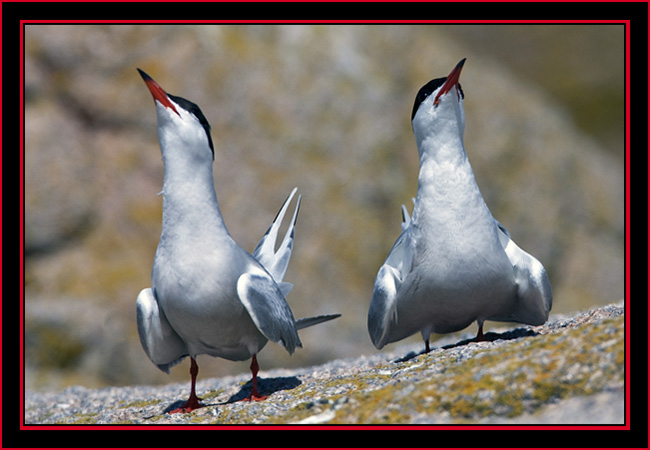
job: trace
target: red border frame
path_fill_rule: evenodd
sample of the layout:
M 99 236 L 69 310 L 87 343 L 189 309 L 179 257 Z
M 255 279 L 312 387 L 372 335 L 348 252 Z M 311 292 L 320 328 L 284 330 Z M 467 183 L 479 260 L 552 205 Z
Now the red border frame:
M 292 430 L 440 430 L 488 430 L 492 429 L 507 430 L 630 430 L 630 333 L 630 312 L 629 308 L 630 288 L 629 260 L 630 246 L 629 226 L 630 222 L 630 28 L 630 20 L 384 20 L 380 21 L 372 20 L 227 20 L 220 21 L 208 20 L 74 20 L 70 21 L 52 20 L 20 20 L 20 27 L 20 179 L 21 183 L 20 202 L 20 235 L 21 245 L 20 276 L 21 280 L 20 331 L 20 400 L 21 430 L 136 430 L 140 429 L 155 430 L 193 430 L 200 429 L 223 430 L 250 430 L 269 429 Z M 584 24 L 616 24 L 625 25 L 625 228 L 626 235 L 625 242 L 626 285 L 625 300 L 625 350 L 626 364 L 625 387 L 625 425 L 385 425 L 189 425 L 25 425 L 24 420 L 24 345 L 23 341 L 24 305 L 24 262 L 22 250 L 24 246 L 24 93 L 24 26 L 28 24 L 57 24 L 176 24 L 180 23 L 197 24 L 298 24 L 452 24 L 557 24 L 563 25 Z M 650 288 L 650 268 L 648 282 Z

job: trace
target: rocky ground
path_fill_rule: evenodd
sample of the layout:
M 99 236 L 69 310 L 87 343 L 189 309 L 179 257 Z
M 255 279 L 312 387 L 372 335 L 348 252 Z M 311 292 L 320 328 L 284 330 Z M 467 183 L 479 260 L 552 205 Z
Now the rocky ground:
M 25 424 L 406 424 L 623 424 L 625 420 L 625 320 L 623 300 L 613 304 L 569 315 L 553 315 L 547 324 L 537 327 L 501 328 L 486 334 L 486 342 L 474 343 L 468 333 L 460 342 L 457 336 L 440 339 L 429 354 L 421 354 L 422 345 L 400 345 L 388 352 L 353 358 L 333 360 L 323 365 L 297 369 L 261 371 L 260 391 L 270 397 L 264 402 L 241 402 L 250 392 L 250 374 L 209 379 L 199 377 L 197 392 L 206 406 L 191 413 L 170 415 L 165 412 L 180 406 L 189 393 L 189 382 L 164 386 L 139 386 L 92 389 L 77 386 L 56 392 L 27 392 L 25 396 Z

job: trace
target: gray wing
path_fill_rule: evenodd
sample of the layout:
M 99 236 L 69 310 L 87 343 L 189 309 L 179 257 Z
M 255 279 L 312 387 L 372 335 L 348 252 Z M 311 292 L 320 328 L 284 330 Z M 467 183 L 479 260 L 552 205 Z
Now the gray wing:
M 287 295 L 293 286 L 282 281 L 287 269 L 291 255 L 293 245 L 295 225 L 300 206 L 301 198 L 299 195 L 292 220 L 281 243 L 276 252 L 275 248 L 279 230 L 289 205 L 297 190 L 295 187 L 283 204 L 272 224 L 267 231 L 258 244 L 253 253 L 253 257 L 259 261 L 271 275 L 280 288 L 283 294 Z
M 163 312 L 159 307 L 157 300 L 151 288 L 146 288 L 141 291 L 137 298 L 137 327 L 141 343 L 145 352 L 151 361 L 161 370 L 168 373 L 170 368 L 178 363 L 189 353 L 184 342 L 170 325 Z
M 401 223 L 402 230 L 405 230 L 409 226 L 411 218 L 405 205 L 401 205 L 402 211 L 402 225 Z
M 257 274 L 245 273 L 237 280 L 237 290 L 240 300 L 245 307 L 260 332 L 268 339 L 275 342 L 281 343 L 291 355 L 294 351 L 296 346 L 302 347 L 297 331 L 293 315 L 284 297 L 275 282 L 266 274 Z
M 402 215 L 402 225 L 401 223 L 402 230 L 405 230 L 410 225 L 411 219 L 411 218 L 405 205 L 401 205 Z M 413 203 L 415 204 L 415 198 L 412 198 Z
M 552 306 L 552 292 L 550 282 L 544 267 L 539 261 L 516 245 L 506 228 L 497 221 L 499 236 L 502 246 L 512 265 L 517 286 L 517 303 L 510 319 L 522 323 L 533 325 L 540 325 L 546 322 Z
M 377 275 L 368 314 L 368 330 L 372 341 L 376 348 L 381 349 L 387 342 L 387 338 L 390 327 L 397 323 L 397 304 L 398 292 L 405 277 L 411 270 L 413 258 L 412 250 L 409 244 L 411 227 L 407 227 L 398 238 L 390 252 L 384 264 L 380 268 Z

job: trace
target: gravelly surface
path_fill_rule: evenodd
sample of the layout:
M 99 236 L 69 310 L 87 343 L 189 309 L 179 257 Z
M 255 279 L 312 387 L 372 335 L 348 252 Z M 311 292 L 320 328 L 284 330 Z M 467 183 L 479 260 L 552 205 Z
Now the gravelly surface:
M 487 342 L 477 343 L 448 336 L 436 342 L 436 347 L 427 355 L 419 354 L 423 346 L 409 345 L 395 346 L 392 351 L 354 358 L 335 360 L 320 366 L 288 370 L 261 371 L 260 391 L 270 396 L 263 402 L 240 402 L 250 391 L 250 375 L 198 380 L 197 391 L 206 406 L 189 414 L 170 414 L 164 413 L 179 406 L 189 393 L 189 382 L 162 386 L 139 386 L 92 389 L 76 386 L 57 392 L 26 392 L 25 397 L 25 424 L 32 424 L 324 424 L 365 423 L 428 424 L 453 423 L 576 424 L 622 424 L 624 420 L 624 308 L 621 302 L 571 315 L 553 316 L 544 326 L 507 328 L 486 334 Z

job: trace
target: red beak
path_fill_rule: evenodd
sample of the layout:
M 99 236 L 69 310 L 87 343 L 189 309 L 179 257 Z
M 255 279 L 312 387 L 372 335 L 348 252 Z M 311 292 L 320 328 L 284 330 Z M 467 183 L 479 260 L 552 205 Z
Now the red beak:
M 462 68 L 465 62 L 466 58 L 463 58 L 455 67 L 451 72 L 447 78 L 445 82 L 436 96 L 434 100 L 434 104 L 437 105 L 439 101 L 439 97 L 449 92 L 452 88 L 458 84 L 459 79 Z M 460 101 L 460 92 L 457 91 L 458 95 Z
M 138 67 L 138 71 L 142 77 L 151 93 L 154 99 L 161 103 L 164 106 L 173 110 L 176 114 L 180 115 L 161 86 L 156 83 L 150 76 L 140 69 Z

